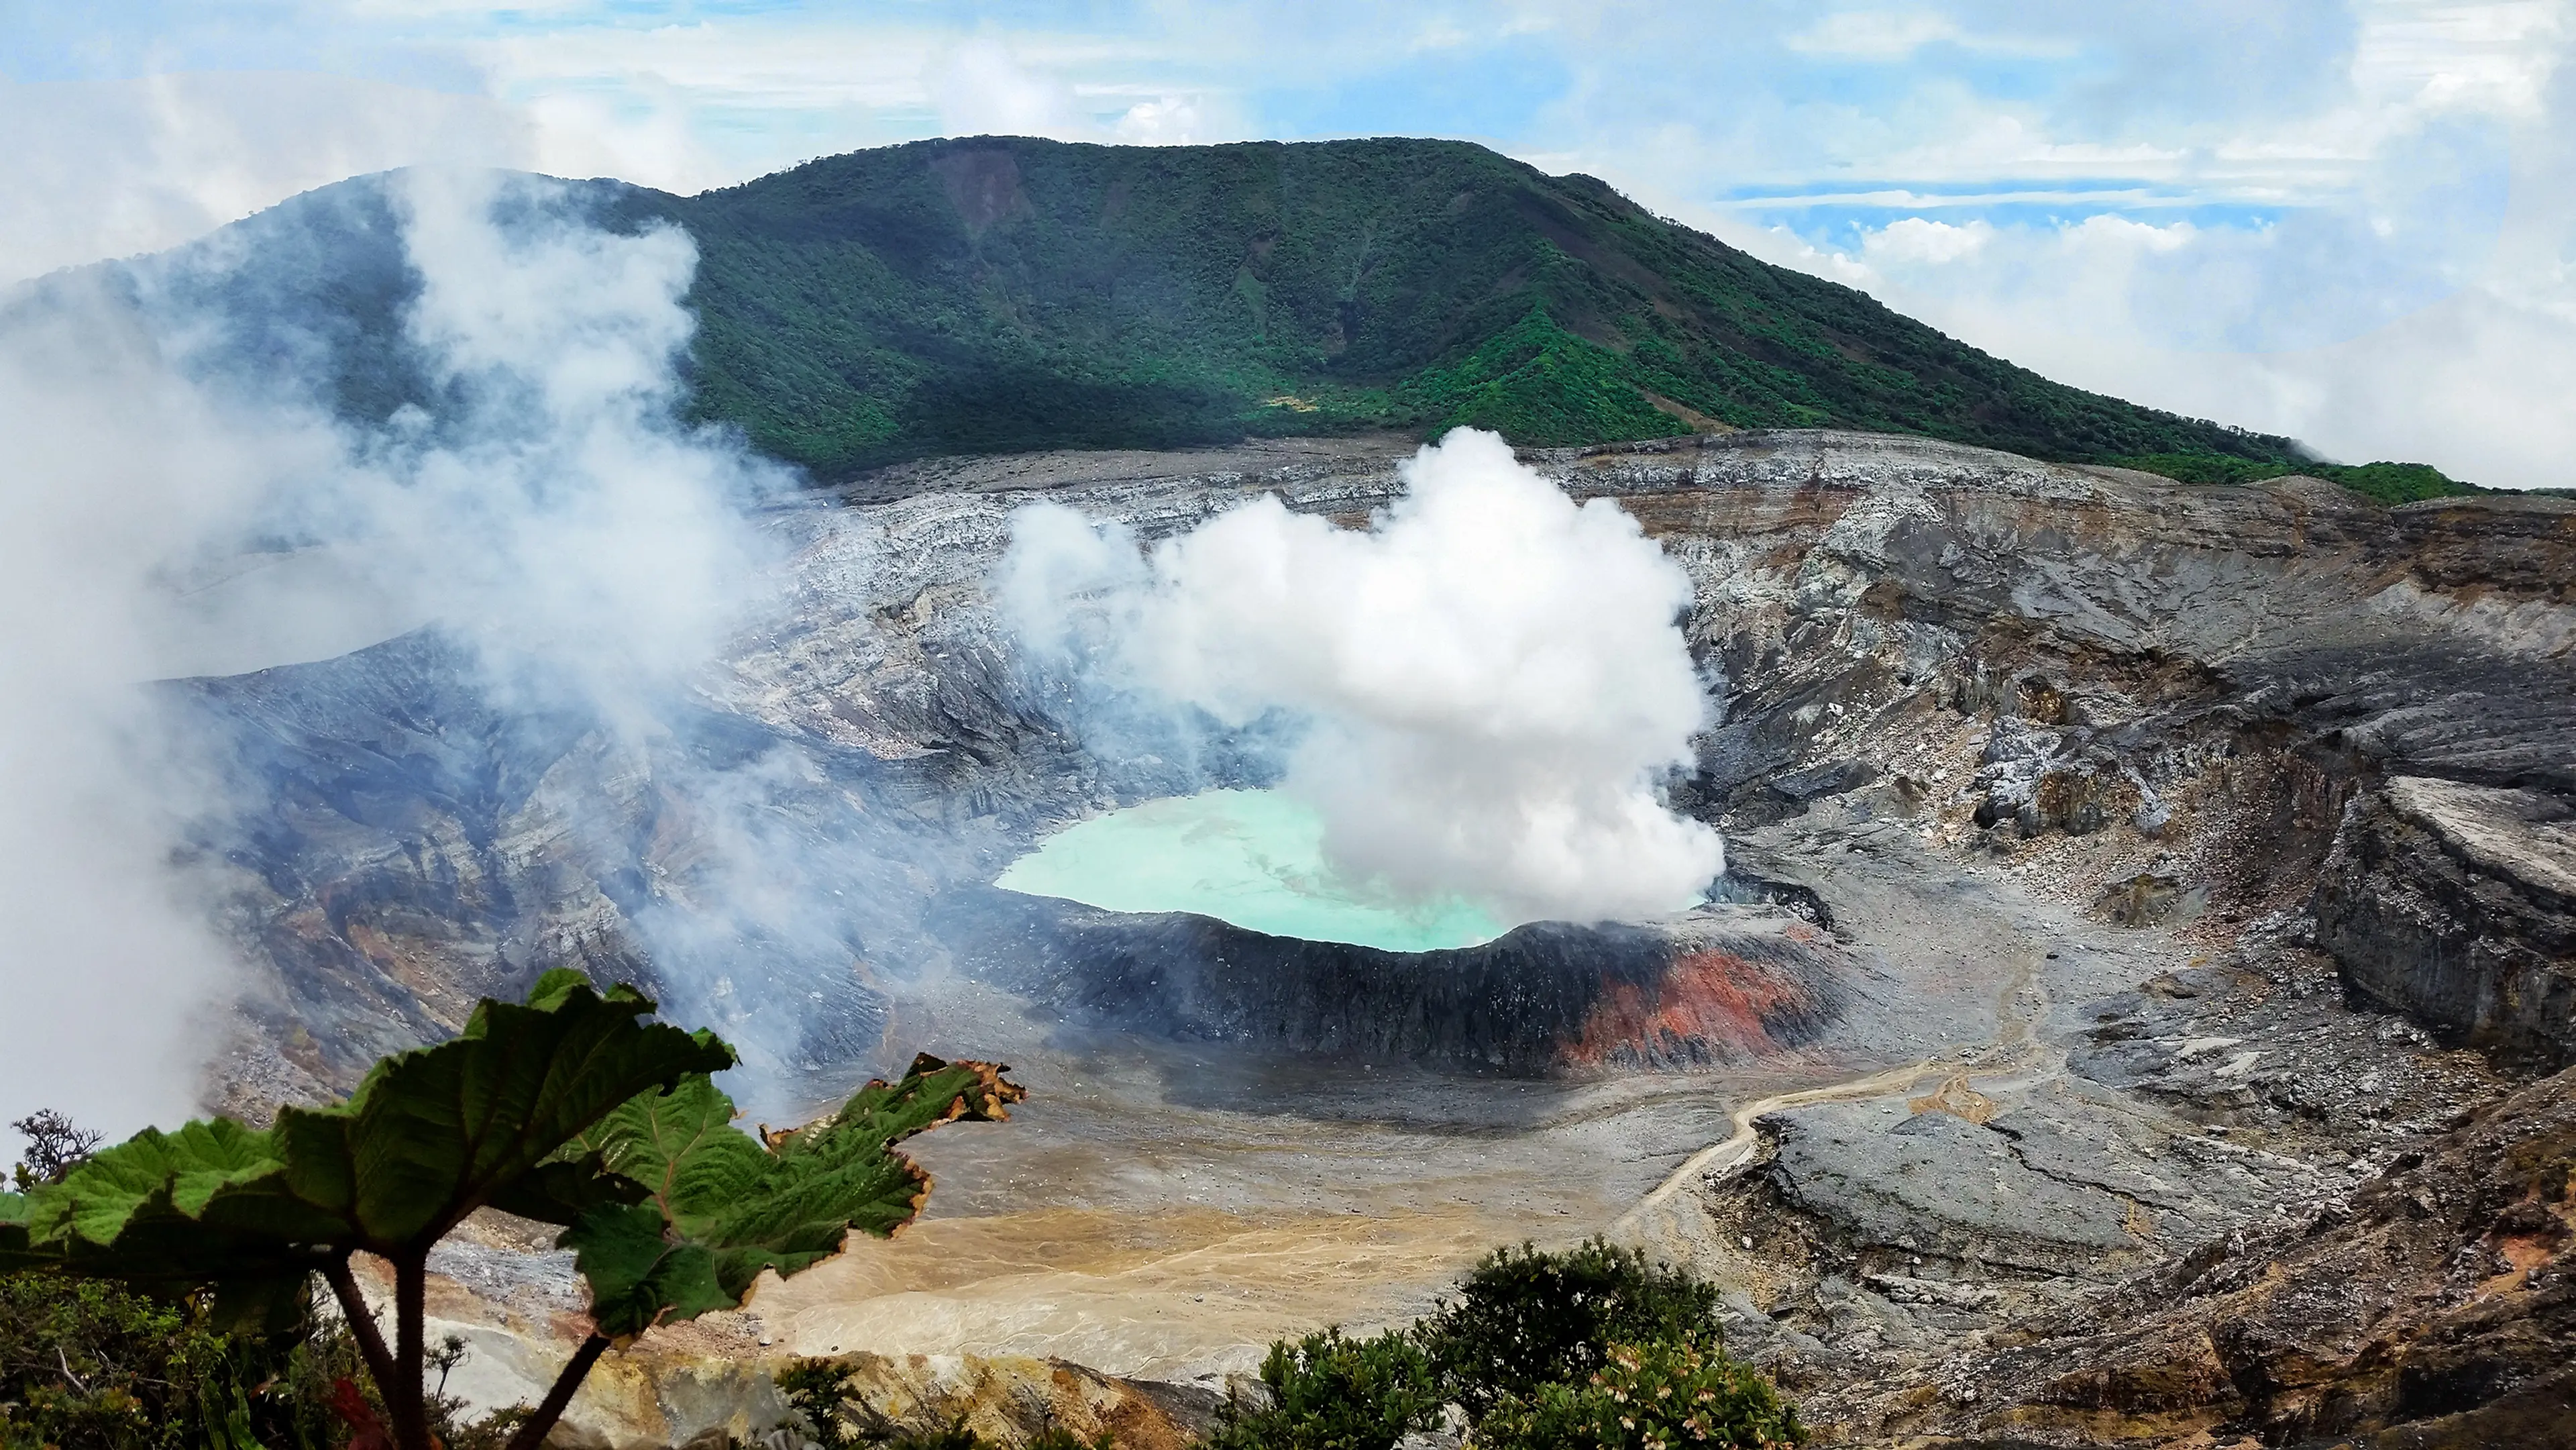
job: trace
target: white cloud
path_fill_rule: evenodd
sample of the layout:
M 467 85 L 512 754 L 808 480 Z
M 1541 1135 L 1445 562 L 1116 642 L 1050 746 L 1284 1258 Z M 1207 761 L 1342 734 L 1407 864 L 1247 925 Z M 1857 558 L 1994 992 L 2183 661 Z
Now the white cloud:
M 2247 284 L 2246 252 L 2273 247 L 2272 275 L 2315 265 L 2298 241 L 2179 221 L 2160 225 L 2104 214 L 2070 225 L 1955 225 L 1907 217 L 1870 230 L 1849 250 L 1819 251 L 1782 232 L 1751 239 L 1770 258 L 1837 278 L 1967 341 L 2062 381 L 2185 413 L 2298 436 L 2338 461 L 2431 460 L 2455 476 L 2502 488 L 2576 485 L 2576 414 L 2563 400 L 2576 394 L 2576 278 L 2565 190 L 2554 183 L 2571 148 L 2536 146 L 2519 179 L 2518 203 L 2489 266 L 2451 294 L 2329 345 L 2258 352 L 2174 346 L 2195 323 L 2184 313 L 2197 301 L 2224 315 L 2263 305 L 2265 298 L 2223 295 Z
M 540 155 L 528 117 L 483 97 L 449 95 L 406 86 L 309 73 L 207 73 L 114 80 L 0 84 L 0 191 L 14 200 L 0 211 L 0 284 L 97 259 L 166 248 L 299 192 L 358 174 L 412 163 L 526 166 Z
M 1977 254 L 1994 234 L 1993 226 L 1981 220 L 1958 226 L 1917 217 L 1901 219 L 1867 235 L 1862 249 L 1865 259 L 1886 264 L 1928 263 L 1938 266 Z
M 1120 116 L 1114 127 L 1117 141 L 1130 144 L 1185 145 L 1220 138 L 1213 133 L 1208 116 L 1196 96 L 1162 97 L 1136 103 Z
M 1071 84 L 1023 66 L 1006 45 L 986 37 L 961 45 L 942 69 L 935 94 L 943 132 L 954 135 L 990 134 L 1043 136 L 1058 139 L 1094 139 L 1099 127 L 1083 112 Z
M 1825 16 L 1807 30 L 1786 39 L 1787 47 L 1799 53 L 1876 61 L 1903 60 L 1925 45 L 1961 38 L 1958 26 L 1946 16 L 1920 11 L 1844 11 Z
M 139 265 L 130 293 L 109 276 L 75 275 L 13 297 L 0 344 L 0 704 L 0 992 L 16 1034 L 0 1065 L 0 1120 L 46 1105 L 116 1133 L 187 1113 L 201 1056 L 220 1046 L 205 1024 L 240 987 L 230 950 L 208 928 L 222 885 L 175 863 L 230 813 L 215 771 L 192 755 L 197 730 L 139 685 L 196 650 L 228 650 L 230 669 L 255 669 L 375 641 L 349 632 L 371 618 L 388 632 L 434 619 L 481 651 L 487 689 L 581 704 L 629 735 L 651 702 L 681 688 L 776 585 L 773 547 L 744 506 L 794 488 L 784 471 L 676 418 L 695 244 L 669 228 L 612 236 L 561 215 L 553 188 L 476 173 L 419 171 L 389 184 L 408 259 L 423 279 L 406 334 L 445 387 L 437 419 L 411 411 L 370 432 L 267 395 L 224 363 L 222 320 L 160 311 L 173 272 L 218 281 L 223 251 Z M 740 782 L 662 780 L 659 788 L 700 792 L 690 809 L 717 812 Z M 235 587 L 310 561 L 285 587 Z M 314 541 L 275 565 L 277 538 Z
M 2420 111 L 2472 111 L 2529 121 L 2542 115 L 2544 93 L 2572 26 L 2570 7 L 2556 0 L 2377 0 L 2361 7 L 2363 22 L 2351 69 L 2355 90 L 2368 101 Z

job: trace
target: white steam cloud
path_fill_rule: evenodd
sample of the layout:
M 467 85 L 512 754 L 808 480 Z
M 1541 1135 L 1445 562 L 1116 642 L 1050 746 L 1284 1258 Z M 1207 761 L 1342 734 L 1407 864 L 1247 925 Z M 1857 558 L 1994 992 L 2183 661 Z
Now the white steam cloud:
M 997 588 L 1004 617 L 1035 656 L 1240 726 L 1279 711 L 1303 724 L 1281 786 L 1322 814 L 1328 858 L 1350 877 L 1418 897 L 1457 894 L 1516 919 L 1598 920 L 1664 914 L 1692 901 L 1724 869 L 1723 845 L 1713 828 L 1674 815 L 1658 796 L 1659 783 L 1692 761 L 1691 737 L 1706 723 L 1707 698 L 1676 622 L 1692 601 L 1689 580 L 1628 515 L 1604 499 L 1578 505 L 1490 434 L 1462 429 L 1401 465 L 1407 492 L 1363 533 L 1261 499 L 1142 553 L 1129 532 L 1048 503 L 1019 510 Z
M 156 311 L 170 277 L 143 263 L 130 275 L 139 305 L 108 277 L 56 279 L 0 300 L 0 566 L 0 993 L 9 1030 L 0 1046 L 0 1118 L 49 1105 L 112 1134 L 188 1113 L 240 971 L 231 949 L 210 927 L 206 884 L 176 863 L 188 823 L 224 813 L 222 790 L 142 682 L 172 674 L 229 672 L 337 654 L 432 620 L 481 645 L 494 689 L 578 700 L 626 722 L 642 689 L 676 682 L 713 652 L 774 581 L 764 543 L 740 507 L 785 481 L 727 439 L 675 421 L 695 247 L 668 226 L 620 236 L 587 226 L 553 184 L 495 175 L 416 173 L 387 180 L 421 290 L 403 322 L 446 400 L 435 415 L 409 407 L 381 426 L 352 427 L 302 397 L 262 393 L 208 363 L 221 331 Z

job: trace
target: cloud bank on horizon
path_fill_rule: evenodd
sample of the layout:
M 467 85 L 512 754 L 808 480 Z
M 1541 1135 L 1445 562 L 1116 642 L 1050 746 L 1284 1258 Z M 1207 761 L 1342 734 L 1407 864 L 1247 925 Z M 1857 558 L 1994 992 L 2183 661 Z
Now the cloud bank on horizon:
M 2576 375 L 2576 0 L 2126 0 L 2080 7 L 2016 0 L 1799 7 L 1510 1 L 1410 8 L 1401 22 L 1347 0 L 825 6 L 576 0 L 504 8 L 459 0 L 149 0 L 105 14 L 0 0 L 0 121 L 19 142 L 0 165 L 15 206 L 0 216 L 0 280 L 168 244 L 313 185 L 409 161 L 469 162 L 623 178 L 685 192 L 748 178 L 817 155 L 931 135 L 1003 132 L 1144 143 L 1402 133 L 1476 138 L 1552 171 L 1589 170 L 1658 210 L 1780 262 L 1848 282 L 1971 342 L 2054 377 L 2161 406 L 2306 438 L 2337 459 L 2414 458 L 2506 487 L 2575 484 L 2576 417 L 2560 406 Z

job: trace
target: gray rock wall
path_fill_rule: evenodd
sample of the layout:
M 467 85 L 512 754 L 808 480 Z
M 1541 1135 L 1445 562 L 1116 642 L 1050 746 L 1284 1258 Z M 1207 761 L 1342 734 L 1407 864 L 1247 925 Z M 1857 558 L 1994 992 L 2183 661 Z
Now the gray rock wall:
M 1843 1004 L 1850 959 L 1831 938 L 1784 910 L 1715 906 L 1675 922 L 1640 925 L 1529 924 L 1479 946 L 1417 954 L 1277 937 L 1187 913 L 1136 915 L 992 890 L 962 890 L 943 903 L 940 925 L 970 971 L 1093 1023 L 1140 1029 L 1171 1037 L 1369 1061 L 1533 1075 L 1586 1067 L 1683 1068 L 1745 1063 L 1814 1040 Z
M 2352 990 L 2480 1046 L 2551 1069 L 2576 1061 L 2576 809 L 2567 800 L 2531 792 L 2398 776 L 2348 806 L 2346 821 L 2319 881 L 2314 903 L 2318 943 L 2336 956 Z
M 1170 455 L 1051 455 L 916 466 L 772 518 L 796 557 L 778 608 L 639 737 L 572 710 L 498 705 L 457 652 L 418 637 L 311 666 L 178 687 L 236 777 L 239 818 L 206 824 L 203 855 L 223 870 L 222 918 L 265 977 L 250 997 L 254 1050 L 228 1066 L 246 1100 L 323 1092 L 379 1051 L 451 1032 L 472 999 L 564 962 L 661 984 L 693 1019 L 719 1022 L 792 1070 L 864 1053 L 884 1024 L 877 984 L 946 965 L 959 949 L 928 916 L 1050 828 L 1123 803 L 1257 776 L 1258 744 L 1153 729 L 1102 742 L 1089 701 L 1017 663 L 983 590 L 1017 507 L 1043 496 L 1160 538 L 1259 495 L 1354 525 L 1397 495 L 1401 446 L 1346 440 Z M 2175 880 L 2221 913 L 2309 887 L 2346 802 L 2383 775 L 2434 778 L 2563 798 L 2576 794 L 2576 503 L 2485 498 L 2384 510 L 2314 479 L 2203 489 L 1903 437 L 1773 432 L 1531 456 L 1577 496 L 1617 499 L 1691 575 L 1696 595 L 1686 634 L 1716 685 L 1718 717 L 1674 803 L 1723 824 L 1753 825 L 1871 792 L 1914 813 L 1973 803 L 1997 833 L 2162 831 L 2194 784 L 2234 770 L 2280 798 L 2239 800 L 2238 881 Z M 1986 732 L 1985 758 L 1964 774 L 1869 756 L 1867 741 L 1884 722 L 1938 711 Z M 2480 898 L 2478 924 L 2425 939 L 2503 941 L 2549 917 Z M 1290 1036 L 1339 1040 L 1320 1016 Z M 1641 1063 L 1691 1059 L 1630 1043 Z

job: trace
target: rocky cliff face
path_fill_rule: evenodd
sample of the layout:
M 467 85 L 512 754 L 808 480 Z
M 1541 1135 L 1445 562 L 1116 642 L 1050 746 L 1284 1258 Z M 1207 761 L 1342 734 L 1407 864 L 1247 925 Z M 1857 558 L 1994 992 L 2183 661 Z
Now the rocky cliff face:
M 1678 1068 L 1747 1063 L 1815 1040 L 1839 1008 L 1848 958 L 1827 934 L 1786 913 L 1708 915 L 1634 926 L 1532 923 L 1478 947 L 1418 953 L 1279 938 L 1186 913 L 1145 917 L 984 891 L 947 904 L 948 938 L 974 973 L 1096 1022 L 1138 1027 L 1176 1038 L 1322 1053 L 1369 1062 L 1407 1062 L 1535 1076 L 1576 1067 Z
M 2398 776 L 2377 791 L 2353 801 L 2314 899 L 2319 943 L 2338 958 L 2354 989 L 2481 1047 L 2549 1066 L 2576 1061 L 2576 825 L 2576 807 L 2560 796 Z
M 2387 1171 L 2294 1217 L 2204 1240 L 2167 1266 L 2075 1303 L 2038 1313 L 1902 1389 L 1879 1380 L 1835 1401 L 1859 1404 L 1851 1439 L 1925 1444 L 2245 1444 L 2368 1447 L 2548 1446 L 2576 1443 L 2576 1369 L 2567 1352 L 2576 1335 L 2576 1211 L 2568 1175 L 2576 1163 L 2576 1080 L 2562 1075 L 2528 1087 L 2395 1161 Z M 1931 1294 L 1958 1297 L 1956 1285 L 1930 1285 Z

